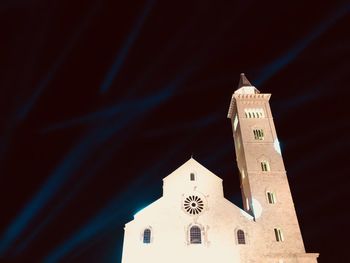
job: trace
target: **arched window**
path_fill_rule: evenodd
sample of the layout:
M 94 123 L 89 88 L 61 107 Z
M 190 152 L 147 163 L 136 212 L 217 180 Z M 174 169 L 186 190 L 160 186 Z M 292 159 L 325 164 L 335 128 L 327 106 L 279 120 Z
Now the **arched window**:
M 270 171 L 270 166 L 268 161 L 264 160 L 260 162 L 261 166 L 261 170 L 264 171 Z
M 197 226 L 192 226 L 190 229 L 190 243 L 193 244 L 201 244 L 202 240 L 201 235 L 201 229 Z
M 271 204 L 275 204 L 276 202 L 276 197 L 274 192 L 269 191 L 265 194 L 267 194 L 268 203 Z
M 245 238 L 245 234 L 243 230 L 239 229 L 238 231 L 237 229 L 237 238 L 238 244 L 246 244 Z
M 283 235 L 282 230 L 278 228 L 274 228 L 275 236 L 277 242 L 281 242 L 285 240 L 284 239 Z
M 190 179 L 191 181 L 195 181 L 195 174 L 194 173 L 190 173 Z
M 145 244 L 149 244 L 151 241 L 151 230 L 147 228 L 147 229 L 144 230 L 143 235 L 143 243 Z
M 262 108 L 247 108 L 243 111 L 245 111 L 245 117 L 248 118 L 262 118 L 264 117 L 264 113 Z
M 263 140 L 264 138 L 264 134 L 262 129 L 253 129 L 254 139 L 259 140 Z

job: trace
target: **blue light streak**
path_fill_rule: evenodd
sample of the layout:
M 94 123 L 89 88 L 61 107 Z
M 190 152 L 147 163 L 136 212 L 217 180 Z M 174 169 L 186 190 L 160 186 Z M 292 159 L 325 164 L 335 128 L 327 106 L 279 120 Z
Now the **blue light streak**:
M 83 243 L 105 230 L 109 225 L 114 224 L 123 216 L 128 215 L 128 209 L 124 208 L 123 205 L 132 206 L 139 201 L 137 200 L 146 199 L 140 195 L 146 196 L 155 190 L 151 188 L 144 188 L 151 180 L 158 179 L 159 173 L 173 157 L 178 152 L 189 142 L 185 140 L 185 142 L 168 152 L 163 160 L 157 161 L 150 169 L 140 176 L 135 179 L 128 187 L 128 189 L 118 195 L 111 201 L 91 220 L 84 226 L 70 237 L 67 241 L 60 245 L 45 258 L 43 260 L 44 263 L 49 263 L 60 262 L 61 259 L 76 248 L 79 244 Z M 137 191 L 138 195 L 134 195 Z M 128 203 L 124 201 L 128 199 Z
M 127 38 L 120 51 L 115 58 L 114 62 L 112 66 L 109 71 L 108 71 L 102 84 L 100 87 L 100 92 L 104 93 L 108 91 L 108 90 L 111 86 L 113 82 L 117 77 L 130 49 L 137 38 L 146 19 L 149 15 L 155 2 L 155 0 L 149 0 L 147 3 L 145 8 L 142 14 L 137 21 L 134 26 L 131 32 Z
M 34 216 L 45 206 L 50 199 L 70 176 L 88 156 L 90 147 L 92 147 L 97 136 L 96 131 L 94 131 L 84 137 L 70 152 L 58 168 L 53 173 L 44 184 L 44 185 L 33 198 L 22 210 L 16 218 L 5 231 L 0 240 L 0 255 L 3 255 L 9 247 L 21 233 Z
M 156 130 L 150 131 L 145 133 L 146 136 L 153 137 L 158 137 L 166 134 L 168 135 L 172 133 L 177 133 L 188 130 L 197 130 L 201 128 L 205 127 L 220 120 L 221 114 L 219 113 L 215 113 L 208 116 L 203 117 L 203 118 L 196 121 L 191 122 L 176 126 L 168 127 Z
M 175 93 L 177 87 L 183 83 L 191 72 L 192 69 L 188 69 L 171 81 L 166 87 L 155 93 L 143 99 L 137 99 L 131 104 L 129 110 L 116 121 L 111 123 L 109 119 L 110 126 L 102 126 L 96 127 L 87 132 L 77 145 L 69 152 L 67 156 L 44 184 L 43 186 L 33 198 L 25 207 L 5 231 L 0 240 L 0 255 L 3 255 L 9 247 L 22 232 L 33 218 L 48 202 L 58 191 L 64 184 L 67 179 L 75 172 L 94 150 L 109 139 L 115 134 L 127 126 L 135 120 L 148 113 L 152 110 L 172 97 Z
M 69 42 L 65 47 L 46 75 L 40 80 L 36 90 L 25 104 L 18 110 L 17 115 L 17 121 L 21 121 L 26 118 L 26 117 L 34 106 L 37 101 L 40 97 L 43 92 L 48 86 L 51 81 L 54 77 L 57 72 L 64 62 L 67 57 L 74 47 L 82 34 L 88 26 L 92 18 L 97 12 L 100 6 L 100 1 L 97 1 L 92 7 L 81 23 L 78 25 L 76 30 L 74 34 L 71 38 Z
M 327 20 L 323 22 L 312 32 L 306 37 L 300 41 L 284 55 L 276 59 L 262 69 L 260 74 L 254 82 L 256 86 L 260 86 L 278 72 L 282 70 L 286 66 L 290 63 L 297 58 L 297 56 L 309 46 L 311 45 L 313 41 L 319 37 L 329 29 L 339 20 L 345 16 L 350 10 L 350 5 L 349 4 L 342 6 L 335 11 Z
M 74 197 L 93 177 L 108 161 L 113 157 L 113 153 L 117 151 L 122 145 L 122 144 L 126 142 L 126 134 L 123 134 L 114 144 L 110 146 L 108 150 L 101 154 L 92 166 L 86 169 L 87 172 L 85 173 L 80 182 L 72 187 L 69 192 L 65 194 L 64 199 L 60 202 L 58 206 L 54 207 L 48 216 L 42 221 L 40 225 L 35 228 L 31 230 L 31 232 L 16 248 L 13 255 L 16 256 L 22 253 L 47 225 L 55 218 Z M 128 132 L 128 137 L 130 134 Z
M 144 104 L 149 104 L 149 107 L 157 107 L 164 101 L 168 99 L 175 94 L 176 89 L 183 84 L 188 76 L 196 69 L 194 64 L 184 70 L 179 74 L 164 87 L 159 91 L 155 92 L 154 94 L 144 98 L 125 99 L 113 106 L 105 108 L 96 112 L 88 114 L 84 116 L 76 118 L 49 126 L 41 131 L 45 133 L 55 130 L 68 128 L 76 125 L 87 124 L 91 124 L 92 122 L 104 120 L 103 121 L 111 120 L 113 118 L 119 117 L 135 110 L 140 106 Z M 160 97 L 164 97 L 163 99 Z

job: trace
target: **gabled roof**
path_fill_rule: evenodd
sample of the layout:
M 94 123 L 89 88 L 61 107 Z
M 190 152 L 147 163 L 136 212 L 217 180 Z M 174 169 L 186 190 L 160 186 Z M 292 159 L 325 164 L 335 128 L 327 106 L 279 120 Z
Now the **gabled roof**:
M 183 170 L 187 168 L 191 169 L 191 168 L 193 169 L 205 171 L 204 175 L 209 175 L 215 178 L 219 181 L 222 181 L 222 179 L 216 175 L 204 166 L 197 161 L 192 157 L 190 159 L 183 164 L 170 174 L 164 178 L 163 177 L 163 181 L 168 179 L 169 178 L 177 175 L 179 170 Z
M 174 187 L 183 186 L 183 188 L 175 188 L 179 190 L 171 193 L 180 196 L 182 192 L 185 193 L 189 190 L 186 187 L 186 185 L 176 184 L 176 182 L 181 182 L 185 177 L 188 182 L 188 178 L 189 172 L 194 171 L 199 178 L 201 177 L 206 186 L 214 189 L 213 192 L 207 192 L 202 192 L 209 196 L 214 192 L 217 199 L 220 195 L 222 198 L 220 201 L 227 211 L 231 211 L 231 215 L 238 220 L 241 220 L 238 218 L 245 218 L 252 222 L 253 217 L 245 211 L 224 197 L 222 185 L 222 179 L 213 173 L 197 161 L 191 157 L 190 159 L 183 164 L 170 174 L 163 179 L 164 183 L 168 183 L 170 187 Z M 135 219 L 142 220 L 142 218 L 152 219 L 157 218 L 158 221 L 161 217 L 167 217 L 170 213 L 163 213 L 171 206 L 167 203 L 169 199 L 165 198 L 166 196 L 163 191 L 163 196 L 147 206 L 134 215 L 134 220 L 130 221 L 127 225 L 134 221 Z M 203 189 L 200 184 L 196 184 L 195 190 L 192 189 L 193 185 L 190 183 L 191 191 L 197 191 L 200 193 Z M 159 213 L 160 210 L 162 212 L 156 217 L 152 216 Z M 220 189 L 220 194 L 217 190 Z M 164 191 L 164 184 L 163 189 Z

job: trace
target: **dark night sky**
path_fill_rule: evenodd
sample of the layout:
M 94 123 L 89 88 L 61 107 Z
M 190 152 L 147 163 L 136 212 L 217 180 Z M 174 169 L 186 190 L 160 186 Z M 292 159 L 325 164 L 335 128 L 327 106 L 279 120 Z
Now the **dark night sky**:
M 131 1 L 93 0 L 79 1 L 5 0 L 0 3 L 1 37 L 0 158 L 1 200 L 0 227 L 0 261 L 17 262 L 120 262 L 124 225 L 140 209 L 161 196 L 162 179 L 193 155 L 197 160 L 224 180 L 225 196 L 241 207 L 239 183 L 230 124 L 226 116 L 232 92 L 236 89 L 240 73 L 245 72 L 249 80 L 263 93 L 272 93 L 271 105 L 293 196 L 307 252 L 321 252 L 319 262 L 347 262 L 347 253 L 343 236 L 349 232 L 347 222 L 349 175 L 349 109 L 345 102 L 350 75 L 350 5 L 344 2 L 300 1 Z

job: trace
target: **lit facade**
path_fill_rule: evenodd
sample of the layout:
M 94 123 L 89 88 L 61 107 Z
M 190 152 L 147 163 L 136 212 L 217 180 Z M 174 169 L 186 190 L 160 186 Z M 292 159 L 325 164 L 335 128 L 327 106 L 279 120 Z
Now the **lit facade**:
M 222 263 L 240 262 L 245 263 L 317 263 L 318 253 L 305 253 L 304 246 L 280 150 L 269 103 L 270 94 L 262 94 L 241 74 L 239 86 L 232 96 L 228 114 L 232 126 L 244 208 L 242 209 L 225 199 L 221 179 L 192 158 L 163 179 L 163 196 L 136 214 L 133 220 L 125 225 L 122 263 L 139 263 L 143 262 L 156 263 L 186 263 L 192 262 L 211 263 L 215 262 Z

